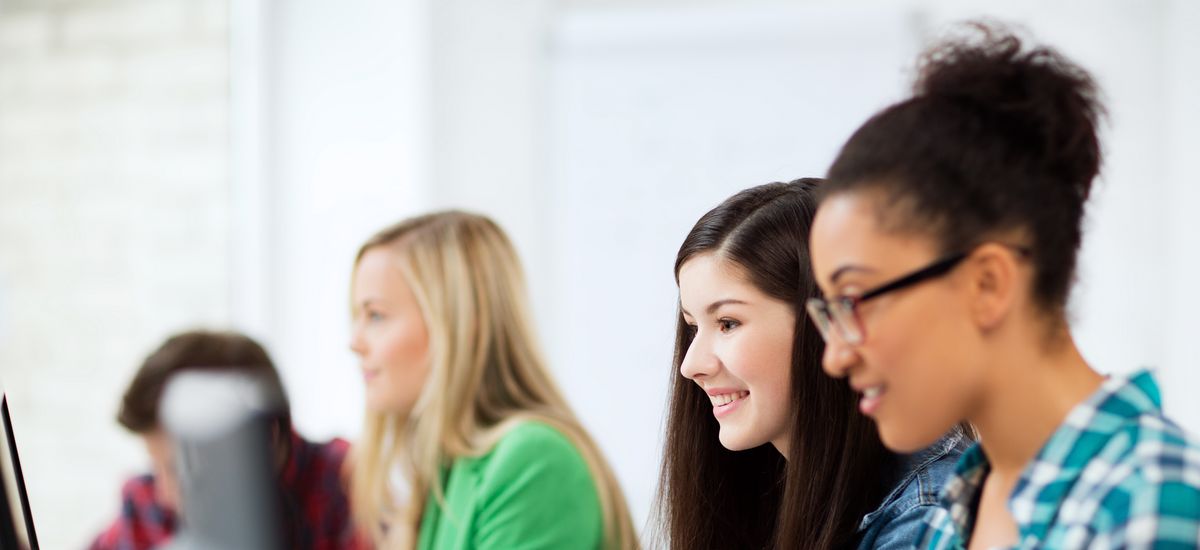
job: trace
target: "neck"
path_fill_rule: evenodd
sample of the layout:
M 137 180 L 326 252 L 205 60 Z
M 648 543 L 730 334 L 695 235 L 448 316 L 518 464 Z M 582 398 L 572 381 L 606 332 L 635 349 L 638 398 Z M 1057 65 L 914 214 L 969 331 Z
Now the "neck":
M 991 463 L 992 473 L 1014 481 L 1058 428 L 1072 409 L 1097 390 L 1104 378 L 1089 367 L 1075 345 L 1067 329 L 1063 327 L 1052 343 L 1046 343 L 1043 333 L 1024 334 L 1024 338 L 998 338 L 987 352 L 995 359 L 982 391 L 979 405 L 969 419 L 979 432 L 983 450 Z
M 770 442 L 772 445 L 783 457 L 786 461 L 788 458 L 788 442 L 789 438 L 786 436 L 780 436 Z

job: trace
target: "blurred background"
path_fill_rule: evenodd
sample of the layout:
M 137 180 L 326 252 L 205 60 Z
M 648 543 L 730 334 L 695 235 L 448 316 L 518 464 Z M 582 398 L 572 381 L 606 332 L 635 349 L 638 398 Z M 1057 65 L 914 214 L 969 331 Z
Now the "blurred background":
M 198 326 L 239 328 L 266 342 L 281 368 L 301 434 L 316 438 L 357 435 L 363 397 L 355 359 L 348 350 L 348 279 L 356 247 L 380 226 L 426 210 L 458 206 L 492 215 L 511 233 L 526 264 L 541 333 L 558 379 L 616 468 L 639 526 L 647 522 L 655 488 L 676 302 L 672 265 L 676 248 L 697 217 L 729 195 L 749 185 L 823 174 L 840 144 L 872 113 L 904 95 L 916 53 L 956 20 L 989 16 L 1020 25 L 1094 72 L 1107 97 L 1106 166 L 1093 198 L 1072 315 L 1085 356 L 1101 371 L 1121 374 L 1146 365 L 1158 369 L 1168 412 L 1192 430 L 1200 430 L 1200 350 L 1194 344 L 1200 280 L 1200 3 L 1183 0 L 1008 1 L 1002 8 L 983 1 L 503 0 L 0 0 L 0 382 L 9 393 L 34 511 L 45 548 L 80 547 L 117 512 L 119 484 L 148 464 L 139 442 L 113 421 L 120 394 L 145 355 L 170 333 Z

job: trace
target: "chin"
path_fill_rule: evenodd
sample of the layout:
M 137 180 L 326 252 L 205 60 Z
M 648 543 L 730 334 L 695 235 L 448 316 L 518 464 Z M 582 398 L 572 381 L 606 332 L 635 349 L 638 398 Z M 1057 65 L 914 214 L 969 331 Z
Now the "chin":
M 366 411 L 373 413 L 386 414 L 394 412 L 397 407 L 396 405 L 388 402 L 388 400 L 380 398 L 372 399 L 369 395 L 365 401 Z
M 906 430 L 897 426 L 887 427 L 879 424 L 879 432 L 882 443 L 891 451 L 902 454 L 910 454 L 923 450 L 931 445 L 941 437 L 940 433 L 932 436 L 912 430 Z
M 733 451 L 741 451 L 754 448 L 760 446 L 761 442 L 757 443 L 738 437 L 732 434 L 727 435 L 723 429 L 719 437 L 719 439 L 721 445 L 728 450 Z

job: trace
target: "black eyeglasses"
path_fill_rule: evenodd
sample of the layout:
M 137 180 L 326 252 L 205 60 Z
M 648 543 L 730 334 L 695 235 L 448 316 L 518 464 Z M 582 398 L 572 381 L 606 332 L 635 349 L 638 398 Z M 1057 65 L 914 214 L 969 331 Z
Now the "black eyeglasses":
M 829 341 L 832 330 L 837 330 L 839 337 L 848 344 L 857 345 L 863 342 L 865 333 L 857 312 L 858 305 L 879 296 L 914 285 L 923 281 L 946 274 L 969 256 L 971 252 L 960 252 L 940 259 L 931 264 L 871 290 L 859 296 L 843 296 L 827 299 L 818 297 L 810 298 L 806 304 L 809 315 L 825 340 Z

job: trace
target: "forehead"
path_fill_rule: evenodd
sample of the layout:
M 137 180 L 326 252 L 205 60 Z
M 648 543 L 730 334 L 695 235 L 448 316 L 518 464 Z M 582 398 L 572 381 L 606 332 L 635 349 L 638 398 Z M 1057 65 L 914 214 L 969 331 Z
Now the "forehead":
M 816 215 L 811 233 L 810 243 L 814 272 L 820 284 L 826 284 L 830 275 L 842 266 L 852 264 L 866 267 L 883 268 L 897 261 L 904 263 L 909 256 L 923 257 L 936 254 L 936 247 L 931 237 L 913 230 L 903 231 L 891 224 L 885 225 L 881 223 L 882 210 L 880 203 L 882 195 L 868 192 L 847 192 L 833 195 L 822 202 Z
M 881 234 L 876 214 L 877 199 L 866 194 L 853 192 L 836 194 L 822 202 L 816 214 L 810 236 L 813 255 L 831 248 L 839 248 L 848 246 L 855 247 L 870 243 Z
M 723 294 L 722 299 L 733 295 L 762 294 L 749 281 L 743 269 L 736 264 L 711 252 L 697 255 L 689 259 L 680 267 L 679 278 L 680 299 L 686 303 L 688 299 L 710 299 L 713 294 Z
M 386 247 L 376 247 L 365 252 L 360 260 L 353 276 L 355 291 L 359 292 L 368 291 L 376 293 L 387 293 L 393 291 L 399 291 L 407 288 L 402 271 L 399 264 L 399 255 L 394 251 Z

